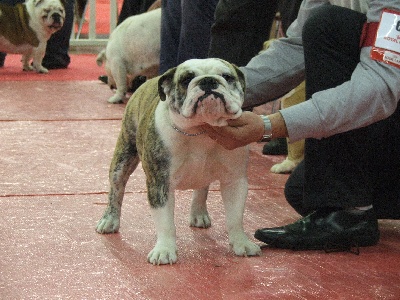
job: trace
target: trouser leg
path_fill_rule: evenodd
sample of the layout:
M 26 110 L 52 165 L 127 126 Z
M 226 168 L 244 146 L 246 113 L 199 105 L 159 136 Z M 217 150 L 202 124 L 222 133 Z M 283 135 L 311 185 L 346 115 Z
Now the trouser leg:
M 382 186 L 390 187 L 393 191 L 385 190 L 390 198 L 398 199 L 398 192 L 391 187 L 398 185 L 399 179 L 399 118 L 399 111 L 385 120 L 369 126 L 320 140 L 307 138 L 305 148 L 304 189 L 304 206 L 308 209 L 313 209 L 321 207 L 349 207 L 369 205 L 376 202 L 377 190 L 382 190 Z M 316 92 L 337 86 L 350 79 L 354 69 L 359 61 L 359 41 L 365 16 L 354 11 L 335 6 L 325 6 L 317 10 L 306 24 L 303 33 L 303 39 L 305 54 L 306 80 L 306 99 Z M 378 178 L 387 178 L 388 182 L 381 183 Z
M 179 44 L 179 40 L 181 28 L 181 0 L 163 0 L 161 5 L 161 29 L 160 52 L 160 62 L 159 73 L 162 74 L 169 69 L 177 65 L 177 60 Z
M 196 58 L 202 59 L 208 57 L 208 52 L 210 44 L 211 34 L 211 27 L 214 21 L 214 13 L 218 0 L 182 0 L 182 22 L 177 62 L 179 64 L 189 59 Z
M 243 0 L 220 0 L 216 8 L 215 15 L 215 22 L 211 29 L 211 42 L 209 54 L 210 57 L 216 57 L 224 59 L 239 66 L 243 66 L 247 64 L 249 60 L 261 51 L 264 42 L 269 39 L 270 29 L 277 10 L 278 1 Z

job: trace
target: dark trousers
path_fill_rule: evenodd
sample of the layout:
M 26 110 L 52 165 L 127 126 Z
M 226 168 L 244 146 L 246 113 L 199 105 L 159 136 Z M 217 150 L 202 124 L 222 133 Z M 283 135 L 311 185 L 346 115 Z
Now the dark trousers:
M 283 32 L 285 32 L 291 23 L 296 19 L 301 0 L 220 0 L 217 5 L 215 13 L 215 21 L 211 29 L 211 42 L 210 46 L 209 57 L 216 57 L 224 59 L 239 66 L 244 66 L 256 55 L 262 50 L 263 43 L 269 39 L 271 27 L 277 11 L 280 11 Z
M 126 18 L 139 14 L 146 12 L 149 8 L 155 1 L 156 0 L 124 0 L 118 17 L 117 25 L 118 25 L 123 22 Z
M 177 65 L 189 59 L 196 58 L 204 58 L 208 57 L 208 53 L 210 42 L 210 29 L 214 19 L 214 13 L 218 0 L 163 0 L 162 3 L 160 55 L 160 66 L 159 70 L 160 74 Z
M 271 1 L 261 0 L 220 0 L 216 8 L 215 15 L 215 22 L 212 27 L 211 32 L 211 41 L 209 57 L 216 57 L 224 59 L 239 66 L 244 66 L 262 49 L 263 43 L 269 39 L 271 26 L 277 10 L 278 4 L 277 0 Z
M 285 192 L 288 202 L 302 215 L 306 214 L 317 208 L 326 207 L 346 208 L 373 204 L 380 218 L 400 218 L 400 108 L 394 114 L 386 119 L 366 127 L 319 140 L 306 138 L 304 163 L 299 166 L 291 175 L 286 185 Z M 351 10 L 335 6 L 325 6 L 316 10 L 306 24 L 303 33 L 303 40 L 305 56 L 306 84 L 306 99 L 316 92 L 337 86 L 349 80 L 359 60 L 360 51 L 359 42 L 363 24 L 366 20 L 365 15 Z

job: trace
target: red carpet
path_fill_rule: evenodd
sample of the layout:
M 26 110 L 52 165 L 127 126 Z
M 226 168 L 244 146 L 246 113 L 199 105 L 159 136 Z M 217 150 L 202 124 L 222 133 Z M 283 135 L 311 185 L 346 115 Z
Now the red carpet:
M 81 54 L 77 55 L 71 54 L 71 63 L 67 69 L 50 70 L 48 74 L 40 74 L 33 71 L 31 72 L 22 71 L 21 55 L 7 55 L 4 68 L 0 68 L 0 81 L 58 81 L 81 80 L 97 80 L 98 76 L 105 73 L 104 68 L 96 65 L 96 55 L 92 54 Z

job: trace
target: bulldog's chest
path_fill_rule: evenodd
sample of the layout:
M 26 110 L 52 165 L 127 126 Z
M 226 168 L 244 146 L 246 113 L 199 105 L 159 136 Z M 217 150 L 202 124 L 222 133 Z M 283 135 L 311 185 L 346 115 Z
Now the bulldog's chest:
M 169 149 L 171 154 L 170 163 L 170 174 L 169 178 L 171 187 L 181 190 L 203 188 L 215 181 L 229 181 L 246 176 L 247 164 L 247 149 L 237 149 L 233 151 L 226 150 L 212 142 L 206 141 L 207 137 L 200 139 L 187 143 L 181 144 L 177 143 Z

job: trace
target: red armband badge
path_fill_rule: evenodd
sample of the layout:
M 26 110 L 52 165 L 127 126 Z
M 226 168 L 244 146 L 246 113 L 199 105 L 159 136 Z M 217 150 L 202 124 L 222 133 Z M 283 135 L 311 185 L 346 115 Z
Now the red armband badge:
M 400 12 L 386 9 L 382 13 L 381 18 L 378 29 L 376 33 L 375 41 L 372 48 L 371 53 L 371 58 L 375 60 L 384 62 L 393 66 L 400 68 Z

